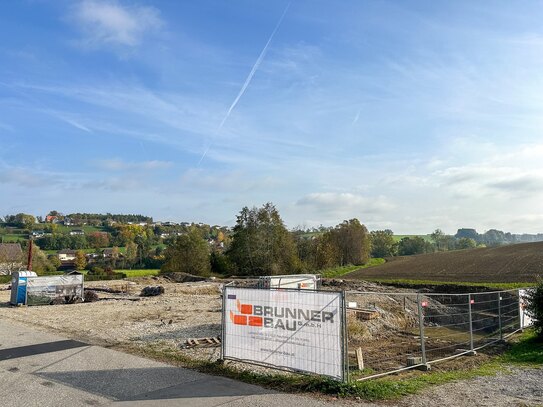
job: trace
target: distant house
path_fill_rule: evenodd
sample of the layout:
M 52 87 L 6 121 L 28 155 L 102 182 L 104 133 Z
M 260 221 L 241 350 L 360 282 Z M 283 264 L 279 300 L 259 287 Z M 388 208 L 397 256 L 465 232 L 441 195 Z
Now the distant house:
M 57 216 L 51 215 L 47 215 L 45 219 L 46 223 L 59 223 L 59 220 Z
M 117 253 L 114 252 L 113 248 L 107 248 L 103 250 L 103 256 L 104 258 L 108 258 L 121 257 L 123 256 L 122 253 L 121 253 L 117 251 Z
M 24 256 L 20 244 L 16 243 L 0 243 L 0 275 L 9 275 L 15 271 L 19 271 L 24 269 Z
M 66 249 L 64 249 L 57 252 L 60 261 L 63 262 L 71 262 L 75 261 L 76 257 L 76 250 Z
M 84 230 L 80 229 L 75 229 L 73 230 L 72 230 L 68 233 L 72 236 L 80 236 L 85 235 L 85 234 Z

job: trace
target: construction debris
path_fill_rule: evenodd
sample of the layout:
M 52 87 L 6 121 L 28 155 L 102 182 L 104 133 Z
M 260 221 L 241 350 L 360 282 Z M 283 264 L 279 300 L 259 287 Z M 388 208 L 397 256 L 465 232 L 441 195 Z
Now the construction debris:
M 185 348 L 204 347 L 208 348 L 211 347 L 218 347 L 221 345 L 221 341 L 220 337 L 204 337 L 206 338 L 188 339 L 185 342 Z
M 140 296 L 147 297 L 153 296 L 157 296 L 165 293 L 164 288 L 163 286 L 147 286 L 142 289 Z
M 99 298 L 96 292 L 92 290 L 84 290 L 84 301 L 87 302 L 94 302 L 99 300 Z

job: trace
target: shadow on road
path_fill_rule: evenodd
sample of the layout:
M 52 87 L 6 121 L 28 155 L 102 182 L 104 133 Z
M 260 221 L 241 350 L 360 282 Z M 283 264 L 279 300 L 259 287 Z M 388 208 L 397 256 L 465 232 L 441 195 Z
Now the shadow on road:
M 157 400 L 165 399 L 214 397 L 234 397 L 275 393 L 274 391 L 224 378 L 204 375 L 194 372 L 187 377 L 187 370 L 173 367 L 157 367 L 155 368 L 139 368 L 85 371 L 49 372 L 34 373 L 42 378 L 54 381 L 89 392 L 120 401 Z M 179 380 L 175 380 L 175 376 L 179 376 Z
M 18 347 L 3 349 L 0 350 L 0 361 L 14 359 L 29 356 L 60 351 L 82 347 L 89 346 L 88 344 L 82 342 L 71 340 L 63 340 L 59 341 Z

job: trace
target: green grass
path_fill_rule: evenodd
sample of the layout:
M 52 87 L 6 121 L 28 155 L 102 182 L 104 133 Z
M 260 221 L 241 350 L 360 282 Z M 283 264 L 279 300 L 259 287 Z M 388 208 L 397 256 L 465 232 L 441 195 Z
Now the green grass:
M 516 340 L 508 351 L 501 355 L 498 359 L 501 363 L 508 364 L 512 364 L 527 367 L 538 367 L 543 366 L 543 339 L 537 337 L 536 333 L 531 328 L 523 332 Z
M 334 278 L 342 276 L 349 273 L 360 269 L 367 268 L 383 264 L 385 263 L 385 260 L 381 258 L 371 258 L 365 265 L 359 266 L 347 265 L 349 266 L 340 266 L 332 268 L 321 270 L 317 272 L 325 278 Z
M 424 286 L 447 285 L 455 286 L 480 287 L 489 288 L 499 290 L 504 290 L 524 288 L 534 286 L 534 283 L 503 283 L 481 282 L 453 282 L 451 281 L 447 282 L 428 280 L 395 279 L 368 278 L 365 280 L 387 285 L 395 285 L 405 287 L 412 287 L 414 288 Z
M 124 270 L 115 270 L 115 272 L 124 273 L 125 273 L 128 278 L 133 277 L 137 277 L 154 276 L 158 275 L 160 271 L 159 269 L 142 269 L 126 270 L 122 269 Z
M 27 240 L 26 235 L 18 234 L 3 234 L 1 235 L 0 236 L 0 242 L 7 243 L 12 243 L 24 240 Z

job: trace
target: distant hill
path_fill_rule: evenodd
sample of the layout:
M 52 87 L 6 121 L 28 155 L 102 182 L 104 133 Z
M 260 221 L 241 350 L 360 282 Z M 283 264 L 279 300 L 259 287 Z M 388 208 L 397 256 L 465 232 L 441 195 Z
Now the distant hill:
M 537 242 L 486 248 L 481 248 L 390 258 L 384 265 L 354 271 L 344 277 L 351 279 L 398 279 L 427 280 L 449 282 L 534 282 L 538 275 L 543 277 L 543 242 Z

